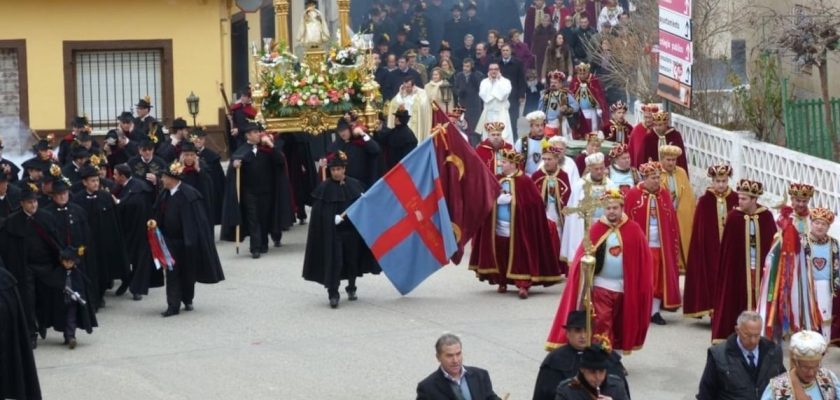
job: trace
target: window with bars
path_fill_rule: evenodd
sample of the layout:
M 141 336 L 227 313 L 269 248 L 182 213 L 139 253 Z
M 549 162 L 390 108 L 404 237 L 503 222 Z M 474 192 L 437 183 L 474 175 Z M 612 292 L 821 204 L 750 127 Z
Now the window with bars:
M 72 55 L 75 66 L 76 115 L 86 115 L 95 132 L 104 131 L 114 126 L 116 118 L 121 112 L 132 110 L 139 99 L 149 95 L 153 108 L 152 112 L 164 109 L 162 54 L 162 49 L 139 49 L 135 50 L 105 50 L 77 51 Z

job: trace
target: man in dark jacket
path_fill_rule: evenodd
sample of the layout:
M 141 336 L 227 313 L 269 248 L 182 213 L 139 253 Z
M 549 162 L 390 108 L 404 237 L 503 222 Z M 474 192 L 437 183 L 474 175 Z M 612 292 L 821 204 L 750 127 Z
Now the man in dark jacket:
M 410 116 L 407 110 L 402 105 L 394 114 L 396 126 L 390 130 L 385 130 L 373 137 L 382 148 L 385 158 L 385 163 L 386 171 L 390 170 L 418 145 L 416 136 L 409 127 L 408 123 Z
M 388 87 L 391 92 L 383 93 L 383 99 L 387 101 L 392 99 L 398 92 L 405 79 L 409 77 L 413 79 L 414 85 L 421 88 L 424 86 L 422 77 L 418 71 L 410 67 L 406 57 L 399 54 L 397 62 L 398 68 L 389 73 L 389 82 Z
M 129 288 L 133 296 L 133 300 L 138 301 L 142 299 L 142 295 L 147 295 L 150 287 L 158 287 L 163 286 L 163 273 L 161 269 L 156 269 L 152 262 L 151 251 L 147 238 L 147 230 L 146 223 L 152 214 L 152 209 L 156 196 L 155 188 L 146 180 L 134 176 L 130 167 L 126 163 L 115 166 L 114 173 L 114 179 L 117 184 L 113 194 L 116 199 L 118 217 L 125 236 L 125 242 L 130 244 L 127 248 L 131 272 L 127 279 L 130 284 L 123 283 L 117 290 L 115 294 L 121 297 Z
M 699 386 L 698 400 L 759 400 L 770 379 L 785 372 L 782 349 L 778 344 L 761 336 L 762 328 L 762 318 L 758 313 L 751 311 L 743 311 L 737 319 L 736 332 L 724 341 L 713 346 L 708 350 L 707 361 Z
M 333 153 L 344 152 L 347 156 L 348 160 L 346 170 L 346 175 L 361 181 L 365 188 L 369 187 L 375 182 L 378 177 L 376 171 L 377 160 L 381 153 L 381 149 L 378 143 L 371 138 L 360 125 L 352 126 L 344 119 L 340 119 L 337 126 L 336 133 L 337 137 L 335 141 L 328 146 L 328 152 Z M 320 166 L 323 168 L 327 167 L 326 159 L 320 159 Z
M 454 79 L 453 90 L 456 96 L 457 104 L 466 109 L 466 119 L 469 131 L 475 131 L 477 123 L 483 110 L 483 102 L 479 95 L 479 91 L 481 82 L 486 76 L 482 73 L 475 70 L 474 60 L 467 58 L 463 62 L 462 71 L 456 73 Z
M 12 213 L 20 208 L 20 203 L 21 189 L 15 185 L 10 183 L 7 175 L 0 173 L 0 223 Z
M 588 346 L 585 328 L 586 322 L 586 315 L 584 311 L 574 311 L 568 315 L 565 327 L 568 340 L 568 345 L 560 347 L 548 354 L 541 364 L 534 391 L 533 400 L 555 400 L 558 385 L 562 382 L 578 376 L 580 369 L 584 349 Z M 625 371 L 621 361 L 621 357 L 613 350 L 609 355 L 609 362 L 606 373 L 619 379 L 626 388 Z
M 514 139 L 518 138 L 517 129 L 517 122 L 520 115 L 520 106 L 524 101 L 525 95 L 525 91 L 527 84 L 525 78 L 525 71 L 522 62 L 513 57 L 510 45 L 504 45 L 501 50 L 501 58 L 498 62 L 502 76 L 508 79 L 511 83 L 512 90 L 509 98 L 510 104 L 509 108 L 510 120 L 513 125 L 512 130 L 514 134 Z
M 213 187 L 213 192 L 211 204 L 213 208 L 210 211 L 212 216 L 211 221 L 214 225 L 219 225 L 221 221 L 221 214 L 225 185 L 225 175 L 221 163 L 221 158 L 219 154 L 205 146 L 206 137 L 206 133 L 203 128 L 194 128 L 191 137 L 198 153 L 200 159 L 207 167 L 207 171 L 210 176 Z
M 440 363 L 439 367 L 417 385 L 417 400 L 437 400 L 448 399 L 455 400 L 467 398 L 475 400 L 496 400 L 500 399 L 493 390 L 489 374 L 485 369 L 463 365 L 462 347 L 460 339 L 457 335 L 447 333 L 441 336 L 435 344 L 436 357 Z
M 610 352 L 601 345 L 593 345 L 584 349 L 581 359 L 580 370 L 577 376 L 559 383 L 555 400 L 584 400 L 608 398 L 612 400 L 628 400 L 629 396 L 621 378 L 606 372 L 609 366 Z
M 17 287 L 18 282 L 8 270 L 0 258 L 0 399 L 42 399 L 35 361 L 29 340 L 29 332 L 22 302 Z

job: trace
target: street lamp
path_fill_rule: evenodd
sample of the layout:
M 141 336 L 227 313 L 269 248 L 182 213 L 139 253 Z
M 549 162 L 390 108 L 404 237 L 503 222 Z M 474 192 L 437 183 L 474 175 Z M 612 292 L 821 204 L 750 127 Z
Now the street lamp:
M 446 112 L 449 113 L 449 104 L 452 99 L 452 89 L 451 85 L 448 80 L 443 80 L 440 86 L 441 99 L 445 104 Z
M 193 121 L 193 126 L 196 127 L 196 116 L 199 112 L 199 104 L 200 98 L 191 91 L 190 95 L 186 99 L 188 106 L 189 113 L 192 115 Z

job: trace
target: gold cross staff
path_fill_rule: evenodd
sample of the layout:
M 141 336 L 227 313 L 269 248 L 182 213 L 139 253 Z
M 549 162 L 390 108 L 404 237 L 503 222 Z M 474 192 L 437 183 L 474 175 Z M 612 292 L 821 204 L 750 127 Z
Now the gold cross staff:
M 594 250 L 590 234 L 590 229 L 592 218 L 596 209 L 603 207 L 603 200 L 593 197 L 592 188 L 592 182 L 588 180 L 584 180 L 583 189 L 584 196 L 578 203 L 577 207 L 567 207 L 561 211 L 565 215 L 577 214 L 584 222 L 584 235 L 583 244 L 585 253 L 580 262 L 582 270 L 580 286 L 580 292 L 583 297 L 581 302 L 578 305 L 578 309 L 583 308 L 586 314 L 586 327 L 587 343 L 591 343 L 592 333 L 592 318 L 594 317 L 591 291 L 593 286 L 596 258 L 593 256 Z

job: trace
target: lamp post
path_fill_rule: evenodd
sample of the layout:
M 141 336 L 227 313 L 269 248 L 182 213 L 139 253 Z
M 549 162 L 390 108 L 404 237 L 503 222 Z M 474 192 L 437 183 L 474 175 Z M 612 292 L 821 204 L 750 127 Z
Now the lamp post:
M 188 106 L 189 113 L 192 115 L 193 121 L 193 126 L 196 127 L 196 116 L 199 112 L 199 104 L 200 98 L 191 91 L 190 95 L 186 99 Z
M 440 86 L 441 99 L 445 104 L 446 112 L 449 113 L 449 104 L 452 99 L 452 89 L 451 85 L 448 80 L 443 80 Z

